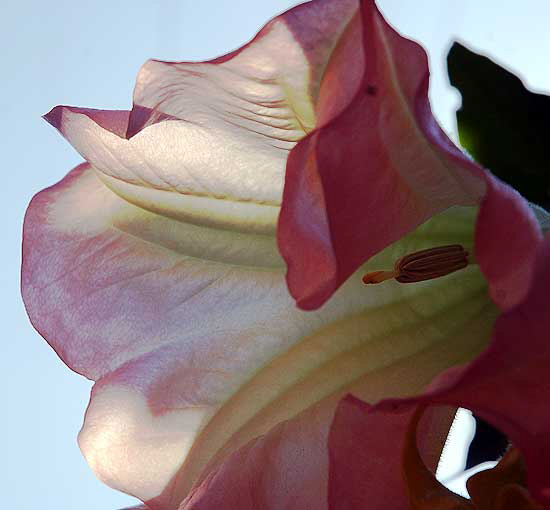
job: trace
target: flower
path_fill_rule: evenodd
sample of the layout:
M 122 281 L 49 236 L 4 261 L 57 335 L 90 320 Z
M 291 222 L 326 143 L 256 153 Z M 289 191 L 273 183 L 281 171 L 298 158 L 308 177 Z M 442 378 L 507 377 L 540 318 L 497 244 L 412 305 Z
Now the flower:
M 262 468 L 263 478 L 241 506 L 325 508 L 328 477 L 327 437 L 340 398 L 350 392 L 367 402 L 414 395 L 446 368 L 470 360 L 487 344 L 498 309 L 487 297 L 487 282 L 496 304 L 508 309 L 524 298 L 540 230 L 528 206 L 517 194 L 479 169 L 448 141 L 431 116 L 427 99 L 427 63 L 422 48 L 392 31 L 370 0 L 316 0 L 291 9 L 266 25 L 253 41 L 229 55 L 204 63 L 147 62 L 139 73 L 131 112 L 55 107 L 46 117 L 87 160 L 57 184 L 38 194 L 30 204 L 24 226 L 23 297 L 32 322 L 70 368 L 95 381 L 79 443 L 91 467 L 107 484 L 141 498 L 152 509 L 192 508 L 214 480 L 224 480 L 225 459 L 237 459 L 245 482 L 248 468 Z M 375 287 L 363 287 L 363 273 L 392 266 L 400 258 L 423 249 L 458 244 L 476 256 L 466 268 L 443 277 L 411 285 L 390 281 Z M 434 466 L 439 452 L 447 413 L 426 421 L 423 435 L 440 437 L 425 454 Z M 212 505 L 231 507 L 232 484 L 207 493 Z M 305 311 L 297 309 L 285 283 L 285 267 L 290 291 Z

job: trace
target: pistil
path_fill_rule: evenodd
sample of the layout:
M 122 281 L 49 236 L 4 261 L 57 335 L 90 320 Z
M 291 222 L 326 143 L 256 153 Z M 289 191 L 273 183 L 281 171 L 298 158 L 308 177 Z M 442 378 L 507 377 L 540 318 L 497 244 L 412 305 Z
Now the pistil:
M 390 279 L 394 279 L 401 283 L 413 283 L 438 278 L 464 268 L 469 264 L 468 253 L 462 245 L 457 244 L 430 248 L 409 254 L 397 260 L 392 271 L 376 271 L 367 273 L 362 280 L 364 284 L 376 284 Z

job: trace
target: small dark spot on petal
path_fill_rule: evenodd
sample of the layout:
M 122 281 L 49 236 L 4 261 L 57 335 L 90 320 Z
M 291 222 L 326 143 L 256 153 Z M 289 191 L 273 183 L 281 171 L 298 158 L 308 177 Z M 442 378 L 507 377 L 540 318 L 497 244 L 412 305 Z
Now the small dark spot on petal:
M 376 95 L 378 90 L 376 86 L 372 85 L 367 85 L 366 89 L 366 93 L 369 95 L 374 96 Z

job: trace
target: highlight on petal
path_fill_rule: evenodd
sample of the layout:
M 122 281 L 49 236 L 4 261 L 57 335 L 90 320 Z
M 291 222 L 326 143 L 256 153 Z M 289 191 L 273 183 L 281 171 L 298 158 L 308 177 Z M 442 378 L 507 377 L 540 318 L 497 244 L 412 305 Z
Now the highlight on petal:
M 128 140 L 104 124 L 98 123 L 98 115 L 92 115 L 89 110 L 70 107 L 55 107 L 46 117 L 92 165 L 99 178 L 113 191 L 130 202 L 150 211 L 180 220 L 197 224 L 248 232 L 269 233 L 274 232 L 279 208 L 278 189 L 283 185 L 276 182 L 283 175 L 284 158 L 260 152 L 255 159 L 255 167 L 265 167 L 257 178 L 239 180 L 240 167 L 252 168 L 250 164 L 229 150 L 230 146 L 224 147 L 228 152 L 224 155 L 216 153 L 212 131 L 200 132 L 192 124 L 179 121 L 167 121 L 153 125 Z M 250 183 L 248 191 L 245 183 Z
M 487 299 L 484 281 L 475 265 L 439 279 L 408 286 L 392 282 L 371 292 L 361 283 L 361 272 L 391 263 L 402 254 L 438 244 L 472 245 L 474 211 L 460 208 L 441 214 L 376 256 L 320 310 L 308 314 L 297 309 L 286 288 L 283 262 L 278 254 L 274 236 L 215 229 L 179 221 L 136 207 L 111 191 L 87 163 L 73 170 L 64 180 L 33 198 L 24 225 L 23 297 L 32 322 L 70 368 L 96 381 L 79 441 L 86 457 L 102 481 L 144 500 L 154 510 L 175 508 L 190 490 L 238 448 L 326 398 L 338 398 L 349 391 L 370 402 L 384 397 L 413 395 L 443 369 L 470 359 L 485 345 L 496 311 Z
M 270 138 L 283 140 L 301 137 L 315 126 L 316 118 L 315 109 L 321 81 L 329 58 L 359 6 L 359 0 L 318 0 L 299 5 L 278 16 L 265 25 L 252 41 L 233 52 L 208 62 L 198 63 L 149 61 L 141 68 L 134 93 L 134 108 L 130 119 L 129 130 L 132 134 L 155 122 L 159 113 L 184 120 L 194 120 L 205 127 L 214 121 L 216 127 L 224 123 L 231 123 L 231 132 L 243 133 L 247 139 L 268 143 Z
M 426 54 L 419 45 L 401 36 L 388 25 L 372 0 L 362 0 L 361 5 L 361 27 L 341 52 L 335 51 L 327 67 L 318 102 L 318 117 L 323 120 L 289 154 L 282 207 L 278 227 L 278 245 L 288 267 L 287 281 L 291 292 L 302 309 L 317 309 L 366 260 L 434 215 L 454 205 L 481 205 L 479 237 L 485 236 L 483 247 L 475 249 L 492 287 L 492 294 L 498 304 L 505 308 L 515 303 L 522 295 L 533 248 L 540 237 L 539 227 L 519 196 L 514 196 L 454 146 L 433 119 L 428 100 L 428 67 Z M 493 213 L 504 201 L 513 207 L 514 213 L 524 215 L 507 224 L 507 238 L 518 238 L 518 247 L 499 260 L 490 254 L 499 253 L 503 243 L 502 230 Z M 336 109 L 332 108 L 330 99 L 335 83 L 345 82 L 348 75 L 352 83 L 358 83 L 354 93 L 346 92 Z M 363 56 L 353 65 L 349 64 L 347 46 L 362 44 Z
M 133 106 L 124 134 L 104 127 L 89 111 L 70 107 L 58 107 L 45 116 L 94 168 L 107 186 L 129 201 L 154 212 L 197 224 L 271 234 L 275 228 L 282 193 L 286 160 L 290 150 L 315 124 L 315 106 L 322 74 L 329 56 L 358 5 L 357 0 L 318 0 L 291 9 L 269 22 L 251 42 L 234 52 L 209 62 L 177 63 L 150 61 L 144 65 L 137 79 Z

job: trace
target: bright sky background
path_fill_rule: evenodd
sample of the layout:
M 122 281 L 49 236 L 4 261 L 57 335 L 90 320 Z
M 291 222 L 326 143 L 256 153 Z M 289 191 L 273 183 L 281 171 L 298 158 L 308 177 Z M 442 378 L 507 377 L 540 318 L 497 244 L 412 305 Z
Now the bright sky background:
M 68 370 L 28 323 L 19 294 L 20 239 L 23 214 L 32 194 L 56 182 L 81 160 L 77 153 L 39 117 L 57 103 L 111 109 L 129 108 L 135 75 L 141 63 L 150 57 L 178 60 L 205 59 L 227 52 L 249 39 L 269 17 L 298 2 L 287 0 L 95 0 L 90 2 L 67 0 L 19 0 L 2 5 L 0 40 L 2 51 L 0 110 L 2 117 L 0 133 L 3 174 L 2 201 L 3 232 L 0 275 L 0 300 L 3 329 L 0 362 L 0 395 L 3 413 L 0 422 L 2 507 L 11 510 L 114 510 L 132 504 L 134 499 L 111 490 L 93 478 L 75 443 L 92 384 Z M 377 0 L 390 22 L 403 32 L 423 43 L 430 51 L 433 75 L 431 95 L 436 113 L 448 131 L 453 129 L 453 109 L 459 97 L 447 88 L 443 56 L 452 38 L 459 38 L 469 46 L 490 54 L 523 76 L 532 88 L 550 92 L 548 19 L 550 10 L 549 0 L 392 0 Z

